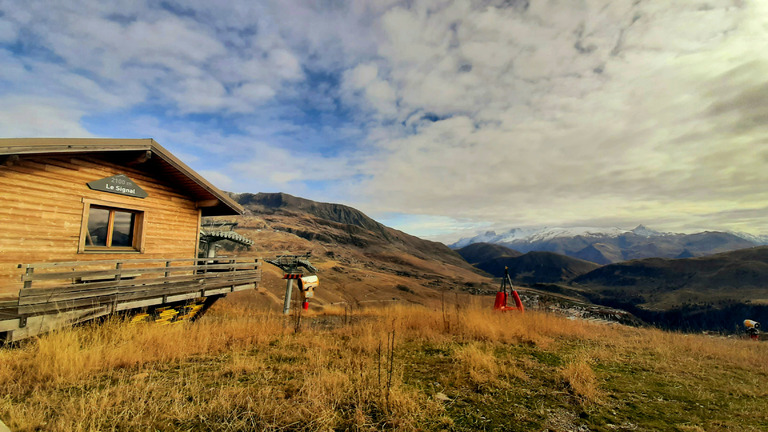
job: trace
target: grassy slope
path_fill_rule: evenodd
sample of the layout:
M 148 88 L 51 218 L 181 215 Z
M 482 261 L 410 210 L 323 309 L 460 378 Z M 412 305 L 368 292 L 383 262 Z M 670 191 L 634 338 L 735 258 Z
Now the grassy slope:
M 257 301 L 258 293 L 250 292 L 231 297 L 198 323 L 171 326 L 108 324 L 52 333 L 15 348 L 0 348 L 0 380 L 5 388 L 0 403 L 0 418 L 14 430 L 321 430 L 334 429 L 465 430 L 579 430 L 671 430 L 680 431 L 725 430 L 755 431 L 768 429 L 768 363 L 768 343 L 689 335 L 571 321 L 541 313 L 497 314 L 465 304 L 444 304 L 445 308 L 402 307 L 357 310 L 349 315 L 304 316 L 301 332 L 296 334 L 291 320 L 243 306 Z M 388 359 L 387 340 L 393 334 L 395 343 L 391 364 Z

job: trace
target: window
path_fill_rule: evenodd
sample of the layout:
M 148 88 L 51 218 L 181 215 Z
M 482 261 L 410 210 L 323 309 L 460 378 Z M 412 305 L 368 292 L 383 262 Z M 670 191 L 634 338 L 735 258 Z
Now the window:
M 79 252 L 130 252 L 134 251 L 143 252 L 142 235 L 143 230 L 144 212 L 140 210 L 114 207 L 84 200 L 83 225 L 81 229 Z

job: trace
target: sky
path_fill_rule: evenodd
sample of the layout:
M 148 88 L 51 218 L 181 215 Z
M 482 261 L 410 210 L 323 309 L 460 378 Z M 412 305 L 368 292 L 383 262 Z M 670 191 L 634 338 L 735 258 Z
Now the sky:
M 349 204 L 388 225 L 422 237 L 450 242 L 480 231 L 542 226 L 647 227 L 664 231 L 732 230 L 768 235 L 768 2 L 757 0 L 488 0 L 466 1 L 377 0 L 109 1 L 73 0 L 58 2 L 0 0 L 0 137 L 152 137 L 221 189 L 236 192 L 283 192 L 313 200 Z

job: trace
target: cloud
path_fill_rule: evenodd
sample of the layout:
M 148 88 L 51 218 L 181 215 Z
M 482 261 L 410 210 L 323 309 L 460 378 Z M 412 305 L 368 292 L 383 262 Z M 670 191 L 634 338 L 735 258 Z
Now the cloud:
M 382 223 L 417 236 L 437 241 L 454 239 L 463 232 L 469 235 L 484 227 L 487 227 L 487 224 L 479 226 L 476 221 L 468 220 L 459 220 L 445 216 L 435 216 L 411 214 L 384 214 L 377 218 Z
M 223 173 L 216 171 L 204 170 L 199 172 L 201 175 L 213 184 L 220 189 L 225 190 L 229 189 L 233 184 L 232 178 Z
M 95 93 L 110 96 L 101 98 L 108 108 L 122 108 L 149 101 L 166 105 L 181 115 L 192 113 L 248 112 L 270 101 L 283 86 L 304 79 L 300 61 L 278 35 L 265 36 L 253 45 L 246 30 L 234 41 L 226 28 L 211 26 L 207 19 L 216 11 L 206 10 L 182 13 L 180 8 L 159 8 L 152 2 L 137 2 L 131 6 L 82 2 L 76 4 L 51 4 L 46 7 L 31 1 L 27 5 L 3 4 L 0 22 L 0 40 L 21 47 L 22 55 L 16 55 L 14 60 L 33 72 L 25 81 L 38 83 L 54 75 L 50 69 L 58 68 L 65 70 L 64 79 L 72 81 L 79 80 L 93 88 L 81 93 L 87 95 Z M 17 79 L 14 93 L 21 94 L 35 90 L 32 85 L 25 86 Z M 55 89 L 55 96 L 70 97 L 63 89 Z
M 760 144 L 767 133 L 760 96 L 764 90 L 765 65 L 748 52 L 755 49 L 755 32 L 766 33 L 757 23 L 760 12 L 732 2 L 716 2 L 706 9 L 693 5 L 604 5 L 593 2 L 535 2 L 529 9 L 473 8 L 461 3 L 438 9 L 433 2 L 414 2 L 412 8 L 395 8 L 382 18 L 386 35 L 379 52 L 391 86 L 399 94 L 398 116 L 409 130 L 371 135 L 381 150 L 367 166 L 373 175 L 358 199 L 375 196 L 370 206 L 423 214 L 449 215 L 516 225 L 620 222 L 625 224 L 659 219 L 671 224 L 705 217 L 717 208 L 736 208 L 752 203 L 768 204 L 768 197 L 758 185 L 768 181 L 768 172 L 762 168 L 768 149 Z M 352 84 L 360 75 L 347 75 Z M 397 122 L 388 129 L 403 127 Z
M 0 106 L 0 129 L 5 137 L 89 137 L 93 135 L 81 126 L 79 120 L 84 113 L 71 107 L 61 106 L 57 100 L 37 99 L 6 99 Z
M 768 169 L 766 88 L 768 36 L 763 18 L 768 12 L 765 2 L 714 0 L 706 2 L 515 1 L 353 0 L 310 2 L 295 0 L 214 3 L 209 1 L 15 2 L 0 0 L 0 126 L 5 134 L 41 136 L 152 136 L 224 187 L 239 191 L 277 190 L 349 203 L 373 214 L 419 215 L 403 226 L 416 230 L 436 225 L 461 231 L 470 223 L 500 227 L 542 225 L 650 225 L 662 229 L 712 224 L 708 228 L 753 227 L 753 231 L 768 231 L 768 223 L 750 210 L 768 207 Z
M 395 91 L 389 82 L 379 77 L 379 68 L 374 64 L 369 63 L 359 65 L 344 74 L 344 81 L 342 91 L 342 95 L 348 104 L 357 105 L 361 104 L 370 109 L 379 116 L 387 118 L 395 117 L 398 111 L 396 106 L 398 97 Z

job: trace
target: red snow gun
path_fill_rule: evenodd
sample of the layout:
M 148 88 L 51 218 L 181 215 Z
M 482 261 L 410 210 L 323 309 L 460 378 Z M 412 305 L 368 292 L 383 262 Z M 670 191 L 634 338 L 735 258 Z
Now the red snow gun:
M 501 286 L 499 290 L 496 294 L 494 309 L 500 311 L 517 310 L 524 314 L 524 307 L 520 298 L 517 292 L 513 287 L 508 271 L 508 267 L 505 266 L 505 271 L 504 276 L 502 279 Z M 508 300 L 510 296 L 514 299 L 515 306 L 508 306 Z

